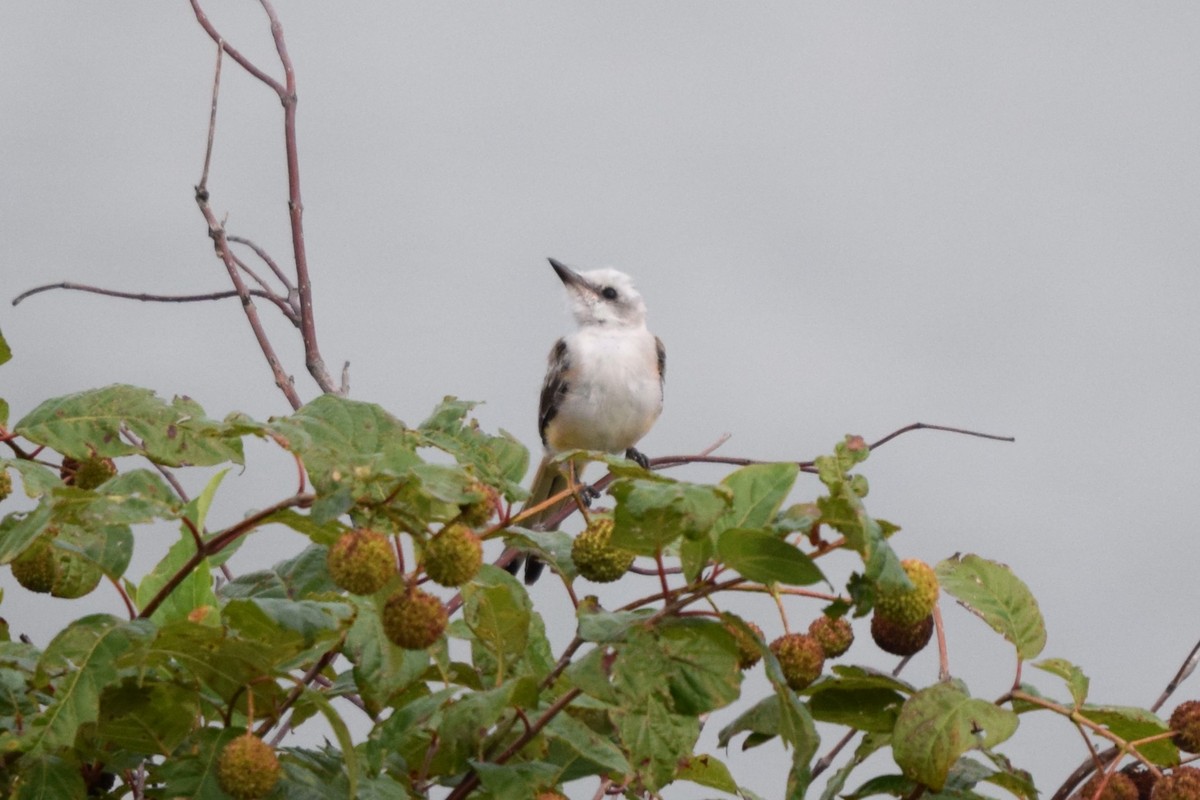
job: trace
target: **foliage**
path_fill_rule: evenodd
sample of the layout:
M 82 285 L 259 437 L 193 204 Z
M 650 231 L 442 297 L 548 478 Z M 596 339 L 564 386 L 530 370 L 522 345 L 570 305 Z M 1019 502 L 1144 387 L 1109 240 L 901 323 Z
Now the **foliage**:
M 477 529 L 482 539 L 527 544 L 547 535 L 522 528 L 511 502 L 519 499 L 529 456 L 509 436 L 486 434 L 469 418 L 471 404 L 449 398 L 421 425 L 409 428 L 377 405 L 324 395 L 289 416 L 258 423 L 236 414 L 217 422 L 190 399 L 159 400 L 146 390 L 118 385 L 47 401 L 4 430 L 15 457 L 0 463 L 17 476 L 28 500 L 0 520 L 0 563 L 8 564 L 43 538 L 78 555 L 110 579 L 95 591 L 120 591 L 130 618 L 82 612 L 43 648 L 5 636 L 0 648 L 2 780 L 12 796 L 222 797 L 213 766 L 224 743 L 249 728 L 263 735 L 322 716 L 338 735 L 322 749 L 280 747 L 283 775 L 272 797 L 302 797 L 319 785 L 341 796 L 424 797 L 441 785 L 454 797 L 520 797 L 590 776 L 635 796 L 652 796 L 674 781 L 690 781 L 727 794 L 749 796 L 717 755 L 694 751 L 707 714 L 735 703 L 746 709 L 721 731 L 720 744 L 751 748 L 779 738 L 793 754 L 787 796 L 803 797 L 818 771 L 818 722 L 862 733 L 858 749 L 826 785 L 825 796 L 841 791 L 869 753 L 889 748 L 899 771 L 864 782 L 851 796 L 909 793 L 916 785 L 971 796 L 986 782 L 1025 798 L 1035 796 L 1031 778 L 995 750 L 1019 730 L 1019 713 L 1048 709 L 1162 767 L 1179 762 L 1163 722 L 1146 710 L 1089 704 L 1084 673 L 1060 658 L 1034 664 L 1063 680 L 1072 700 L 1055 704 L 1027 685 L 996 701 L 972 697 L 963 682 L 946 679 L 921 688 L 865 667 L 836 665 L 800 693 L 789 690 L 771 650 L 756 636 L 772 691 L 765 697 L 743 697 L 736 632 L 750 630 L 723 607 L 736 590 L 776 595 L 788 615 L 867 614 L 880 587 L 903 588 L 906 580 L 889 537 L 896 527 L 868 515 L 858 469 L 869 450 L 852 436 L 814 464 L 824 491 L 811 501 L 785 506 L 800 471 L 795 463 L 755 464 L 734 469 L 717 486 L 690 483 L 624 466 L 612 482 L 614 540 L 659 564 L 683 566 L 620 579 L 653 581 L 655 592 L 613 609 L 578 595 L 569 548 L 538 547 L 575 602 L 579 629 L 556 652 L 527 589 L 502 569 L 486 565 L 460 592 L 439 595 L 455 615 L 446 632 L 427 650 L 401 650 L 382 633 L 381 611 L 390 595 L 425 579 L 417 554 L 434 533 L 487 496 L 495 499 L 493 517 Z M 186 470 L 241 463 L 247 436 L 270 441 L 302 462 L 310 486 L 219 531 L 205 527 L 207 509 L 220 501 L 220 472 L 200 497 L 186 502 L 150 465 Z M 1006 567 L 977 556 L 960 556 L 937 565 L 940 585 L 1013 645 L 1015 664 L 1041 654 L 1046 632 L 1033 595 Z M 368 525 L 390 536 L 412 564 L 374 595 L 349 595 L 331 582 L 325 554 L 342 531 Z M 280 523 L 297 532 L 297 550 L 270 569 L 217 584 L 214 571 L 249 535 Z M 120 473 L 91 491 L 65 485 L 53 467 L 58 459 L 97 454 L 120 456 Z M 164 523 L 179 527 L 180 539 L 147 575 L 127 574 L 137 529 Z M 842 554 L 861 565 L 838 594 L 809 588 L 826 581 L 818 563 Z M 369 733 L 353 741 L 343 714 L 367 716 Z

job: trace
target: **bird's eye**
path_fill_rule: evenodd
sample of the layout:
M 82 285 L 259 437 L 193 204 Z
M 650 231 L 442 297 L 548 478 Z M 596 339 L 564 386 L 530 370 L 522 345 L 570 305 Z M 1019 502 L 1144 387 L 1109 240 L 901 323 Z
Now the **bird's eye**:
M 602 289 L 601 294 L 605 299 L 610 300 L 614 300 L 618 297 L 618 293 L 616 289 L 612 287 L 606 287 Z

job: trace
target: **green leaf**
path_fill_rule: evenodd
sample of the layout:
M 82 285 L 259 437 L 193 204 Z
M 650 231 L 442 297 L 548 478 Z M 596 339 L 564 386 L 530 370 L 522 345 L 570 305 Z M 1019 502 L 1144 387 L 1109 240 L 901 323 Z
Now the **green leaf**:
M 519 677 L 487 690 L 473 692 L 459 697 L 444 709 L 441 724 L 437 726 L 437 750 L 430 769 L 442 774 L 454 774 L 462 770 L 469 758 L 483 758 L 486 744 L 480 733 L 488 730 L 505 716 L 510 716 L 513 708 L 530 709 L 537 704 L 537 682 L 529 677 Z
M 656 613 L 653 609 L 641 609 L 629 611 L 608 612 L 586 603 L 581 603 L 576 613 L 579 621 L 578 634 L 583 641 L 598 642 L 612 642 L 623 641 L 631 628 L 642 626 Z
M 283 691 L 277 683 L 260 680 L 275 673 L 297 652 L 294 640 L 279 644 L 278 639 L 259 641 L 240 638 L 236 631 L 184 621 L 178 621 L 162 625 L 157 636 L 137 661 L 129 658 L 131 667 L 164 669 L 180 675 L 181 680 L 194 681 L 206 687 L 205 696 L 216 695 L 224 703 L 237 695 L 244 699 L 244 690 L 252 686 L 255 709 L 268 708 L 282 696 Z
M 334 519 L 318 522 L 312 515 L 299 513 L 291 509 L 282 509 L 264 518 L 263 525 L 275 523 L 283 525 L 309 537 L 313 543 L 327 547 L 335 543 L 340 536 L 351 528 Z
M 504 682 L 528 647 L 531 616 L 531 605 L 528 595 L 518 581 L 504 570 L 486 564 L 473 581 L 462 587 L 463 605 L 463 618 L 476 640 L 495 662 L 495 682 Z
M 732 472 L 720 482 L 732 492 L 731 506 L 716 522 L 714 528 L 717 533 L 731 528 L 756 529 L 766 527 L 773 519 L 793 486 L 799 471 L 798 464 L 787 462 L 749 465 Z
M 617 500 L 611 544 L 644 555 L 653 555 L 681 536 L 690 539 L 706 534 L 729 505 L 730 493 L 727 488 L 671 481 L 657 478 L 623 478 L 614 482 L 609 491 Z
M 14 469 L 20 474 L 26 496 L 32 498 L 37 498 L 63 485 L 57 471 L 40 464 L 22 459 L 1 459 L 0 464 L 0 469 Z
M 683 758 L 680 764 L 676 776 L 677 780 L 685 780 L 732 794 L 738 794 L 738 787 L 726 765 L 715 757 L 707 754 L 701 754 Z
M 0 336 L 0 364 L 4 364 L 12 358 L 12 352 L 7 342 L 1 333 Z M 6 420 L 0 420 L 1 425 Z
M 817 505 L 821 513 L 820 522 L 837 530 L 845 536 L 849 547 L 859 553 L 865 566 L 866 577 L 884 589 L 905 587 L 909 585 L 899 559 L 887 542 L 885 527 L 867 513 L 860 498 L 844 484 L 837 484 L 830 496 L 818 498 Z
M 62 454 L 81 459 L 96 455 L 110 457 L 139 454 L 156 463 L 169 466 L 210 465 L 226 462 L 243 463 L 240 436 L 229 432 L 223 424 L 207 419 L 199 405 L 187 398 L 176 398 L 169 404 L 156 397 L 152 390 L 118 384 L 49 400 L 41 404 L 17 423 L 16 432 L 34 442 L 48 446 Z M 126 428 L 142 443 L 134 445 L 121 435 Z
M 289 657 L 331 642 L 352 625 L 355 608 L 349 601 L 335 602 L 265 598 L 231 599 L 222 610 L 222 620 L 245 640 L 256 642 L 275 652 L 281 666 L 285 666 Z
M 38 716 L 31 720 L 24 738 L 24 746 L 30 753 L 37 753 L 72 744 L 80 725 L 98 720 L 101 690 L 118 678 L 117 660 L 123 656 L 147 645 L 153 636 L 154 626 L 147 620 L 123 621 L 108 615 L 98 614 L 85 617 L 70 624 L 51 641 L 40 659 L 37 670 L 38 685 L 50 684 L 54 690 L 53 700 Z
M 699 720 L 695 716 L 674 714 L 661 699 L 652 698 L 644 703 L 636 705 L 627 704 L 622 708 L 613 712 L 620 741 L 642 781 L 649 790 L 656 791 L 674 779 L 678 762 L 691 754 L 700 730 Z
M 128 525 L 147 523 L 162 519 L 177 519 L 183 507 L 181 502 L 157 473 L 142 469 L 122 473 L 106 481 L 98 490 L 92 491 L 71 487 L 58 487 L 53 490 L 56 519 L 91 526 L 103 524 Z
M 698 715 L 726 706 L 740 696 L 742 674 L 737 665 L 737 647 L 733 638 L 721 623 L 692 617 L 665 621 L 658 629 L 659 644 L 668 661 L 667 689 L 672 699 L 674 709 L 682 713 Z
M 217 761 L 222 748 L 231 740 L 244 733 L 244 729 L 232 727 L 202 728 L 177 748 L 175 754 L 159 763 L 155 760 L 147 761 L 148 782 L 157 786 L 163 797 L 186 797 L 195 800 L 228 800 L 229 796 L 219 786 L 216 773 Z
M 17 790 L 11 797 L 15 800 L 84 800 L 88 794 L 78 764 L 69 762 L 55 755 L 44 755 L 38 758 L 21 760 L 20 779 Z
M 519 484 L 529 466 L 529 452 L 514 436 L 502 430 L 498 437 L 481 432 L 475 419 L 468 419 L 468 414 L 477 404 L 448 396 L 421 425 L 419 429 L 427 443 L 452 455 L 462 465 L 471 467 L 481 480 L 489 484 L 500 488 L 509 500 L 519 499 L 525 495 Z
M 30 512 L 13 512 L 0 521 L 0 564 L 9 564 L 22 553 L 46 528 L 52 517 L 53 507 L 48 503 L 43 502 Z
M 821 581 L 824 577 L 810 558 L 793 545 L 771 534 L 756 530 L 734 529 L 725 530 L 720 536 L 717 543 L 717 554 L 726 565 L 734 569 L 747 579 L 768 584 L 777 582 L 792 585 L 810 585 Z
M 807 705 L 801 702 L 794 691 L 788 687 L 777 658 L 768 648 L 763 654 L 764 671 L 774 690 L 779 701 L 779 736 L 793 748 L 793 771 L 799 778 L 805 775 L 810 761 L 816 755 L 820 742 L 820 737 L 816 730 L 815 723 Z
M 482 785 L 491 800 L 526 800 L 537 795 L 540 789 L 556 785 L 560 771 L 554 764 L 539 761 L 515 763 L 500 765 L 480 760 L 470 760 L 469 763 L 479 776 Z
M 743 732 L 749 732 L 753 735 L 748 738 L 742 749 L 749 749 L 779 735 L 781 723 L 781 712 L 780 697 L 774 694 L 767 696 L 745 711 L 718 732 L 718 747 L 728 748 L 734 736 Z
M 242 575 L 221 587 L 220 596 L 228 599 L 256 597 L 282 599 L 288 598 L 305 599 L 337 593 L 341 591 L 333 582 L 327 570 L 327 548 L 317 545 L 310 545 L 295 556 L 274 565 L 271 569 Z
M 504 532 L 505 543 L 539 558 L 569 581 L 573 580 L 578 574 L 571 556 L 573 536 L 561 530 L 540 531 L 514 526 Z
M 896 691 L 904 695 L 914 694 L 917 690 L 914 686 L 886 672 L 882 672 L 868 667 L 852 665 L 835 665 L 831 671 L 836 678 L 838 687 L 849 689 L 884 689 Z
M 621 777 L 631 774 L 633 770 L 624 755 L 608 735 L 602 735 L 568 713 L 555 716 L 545 728 L 551 752 L 550 757 L 553 762 L 563 764 L 564 780 L 571 780 L 588 775 L 605 774 Z
M 1036 657 L 1044 648 L 1046 641 L 1045 624 L 1036 600 L 1026 585 L 1005 565 L 973 555 L 964 555 L 941 561 L 935 569 L 942 588 L 957 599 L 965 608 L 978 616 L 1015 646 L 1019 657 L 1026 660 Z
M 864 783 L 855 790 L 841 795 L 844 800 L 857 800 L 878 795 L 889 795 L 895 797 L 902 798 L 912 794 L 917 787 L 913 781 L 902 775 L 894 774 L 884 774 L 872 778 Z M 977 800 L 973 796 L 969 796 L 964 800 Z M 938 793 L 937 797 L 942 797 Z
M 55 548 L 72 551 L 81 555 L 85 561 L 95 565 L 105 574 L 115 579 L 123 575 L 132 557 L 133 545 L 133 537 L 130 528 L 125 525 L 108 525 L 92 528 L 85 528 L 75 525 L 63 524 L 58 526 L 59 530 L 52 543 Z
M 715 551 L 715 546 L 710 536 L 697 539 L 684 539 L 679 547 L 679 556 L 684 575 L 688 582 L 693 582 L 698 578 L 701 572 L 710 562 Z
M 962 754 L 972 749 L 988 749 L 1006 740 L 1015 732 L 1018 725 L 1017 715 L 986 701 L 972 698 L 957 685 L 944 683 L 921 690 L 907 700 L 902 708 L 893 733 L 893 755 L 905 776 L 938 791 L 945 785 L 951 768 Z
M 1169 731 L 1169 727 L 1153 713 L 1136 707 L 1085 704 L 1080 710 L 1084 717 L 1107 728 L 1115 734 L 1128 741 L 1132 741 L 1160 735 Z M 1179 763 L 1179 750 L 1171 739 L 1161 739 L 1137 746 L 1138 752 L 1158 766 L 1173 766 Z
M 1038 800 L 1038 792 L 1031 775 L 1027 771 L 1016 768 L 1005 755 L 992 751 L 983 753 L 998 769 L 989 775 L 984 780 L 1002 788 L 1022 800 Z
M 357 752 L 348 728 L 344 720 L 331 703 L 324 693 L 306 687 L 295 703 L 293 719 L 303 719 L 313 709 L 321 713 L 332 730 L 341 748 L 340 755 L 347 778 L 347 798 L 359 798 L 357 789 L 359 772 Z
M 216 611 L 217 599 L 213 589 L 208 559 L 201 559 L 198 563 L 158 607 L 150 618 L 160 626 L 168 622 L 192 618 L 198 621 L 207 619 L 208 624 L 218 624 L 217 614 L 203 614 L 193 618 L 193 612 L 207 608 Z M 197 545 L 190 532 L 185 529 L 163 558 L 142 580 L 136 590 L 135 601 L 138 609 L 144 609 L 152 600 L 197 552 Z
M 892 689 L 845 686 L 836 680 L 824 680 L 809 688 L 809 708 L 816 721 L 843 725 L 869 732 L 886 733 L 893 730 L 901 707 L 905 701 L 905 697 Z
M 1053 658 L 1031 664 L 1037 668 L 1060 677 L 1065 681 L 1077 708 L 1085 702 L 1087 695 L 1090 681 L 1080 668 L 1070 662 L 1063 659 Z
M 416 451 L 422 440 L 380 406 L 326 394 L 315 399 L 290 416 L 272 421 L 270 429 L 283 438 L 284 446 L 302 457 L 310 479 L 319 492 L 329 492 L 344 482 L 352 480 L 357 468 L 370 472 L 382 471 L 391 475 L 400 475 L 421 461 Z
M 197 694 L 193 689 L 169 683 L 128 681 L 107 686 L 101 695 L 99 721 L 96 732 L 103 743 L 141 754 L 169 755 L 194 729 L 200 710 Z

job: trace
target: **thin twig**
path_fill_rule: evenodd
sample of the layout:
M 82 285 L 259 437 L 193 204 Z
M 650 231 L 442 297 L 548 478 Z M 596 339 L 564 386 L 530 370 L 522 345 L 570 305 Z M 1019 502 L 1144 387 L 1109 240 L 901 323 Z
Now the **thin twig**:
M 266 518 L 279 511 L 289 508 L 306 508 L 312 505 L 315 496 L 309 494 L 293 496 L 252 514 L 233 525 L 215 534 L 182 565 L 144 607 L 138 616 L 142 618 L 149 618 L 174 590 L 197 566 L 204 558 L 218 553 L 238 538 L 254 529 Z
M 214 42 L 250 74 L 265 84 L 282 97 L 285 92 L 284 87 L 256 66 L 246 57 L 226 41 L 216 30 L 199 5 L 199 0 L 190 0 L 193 10 L 198 22 Z
M 295 288 L 289 278 L 265 249 L 246 237 L 229 235 L 229 241 L 249 247 L 271 270 L 285 287 L 290 295 L 295 292 Z M 295 310 L 299 314 L 298 305 Z
M 57 289 L 72 290 L 146 302 L 178 303 L 203 302 L 225 299 L 239 296 L 236 291 L 228 290 L 201 294 L 179 295 L 163 295 L 147 293 L 120 291 L 66 281 L 39 286 L 21 293 L 12 300 L 12 305 L 17 305 L 28 297 L 44 292 Z M 276 297 L 269 293 L 257 290 L 249 290 L 250 295 L 277 302 Z
M 1180 684 L 1190 676 L 1200 661 L 1200 642 L 1197 642 L 1187 656 L 1160 696 L 1150 708 L 1150 711 L 1156 713 Z
M 210 119 L 205 156 L 200 183 L 200 187 L 207 187 L 215 136 L 215 129 L 217 113 L 220 81 L 224 51 L 224 42 L 218 39 L 215 71 L 210 110 Z
M 951 677 L 947 647 L 942 617 L 940 612 L 940 608 L 936 603 L 933 608 L 932 612 L 938 645 L 939 665 L 939 681 L 944 682 L 948 682 Z
M 582 693 L 581 689 L 573 688 L 565 693 L 557 700 L 519 737 L 502 753 L 492 763 L 497 764 L 503 764 L 524 747 L 560 712 Z M 461 800 L 469 795 L 478 785 L 480 780 L 477 772 L 469 770 L 463 779 L 447 797 L 447 800 Z
M 236 255 L 231 253 L 232 258 L 239 268 L 261 287 L 263 296 L 273 302 L 280 310 L 283 315 L 299 328 L 299 320 L 297 312 L 293 309 L 286 299 L 275 294 L 268 284 L 258 275 L 240 258 Z M 255 296 L 259 296 L 256 290 L 250 289 Z

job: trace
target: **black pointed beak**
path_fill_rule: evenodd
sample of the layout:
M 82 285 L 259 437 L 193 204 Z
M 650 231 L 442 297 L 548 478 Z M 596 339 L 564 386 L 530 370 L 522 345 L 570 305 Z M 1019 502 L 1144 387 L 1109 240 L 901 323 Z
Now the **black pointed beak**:
M 547 258 L 550 264 L 564 285 L 570 288 L 585 289 L 591 289 L 591 285 L 576 272 L 558 260 L 553 258 Z

